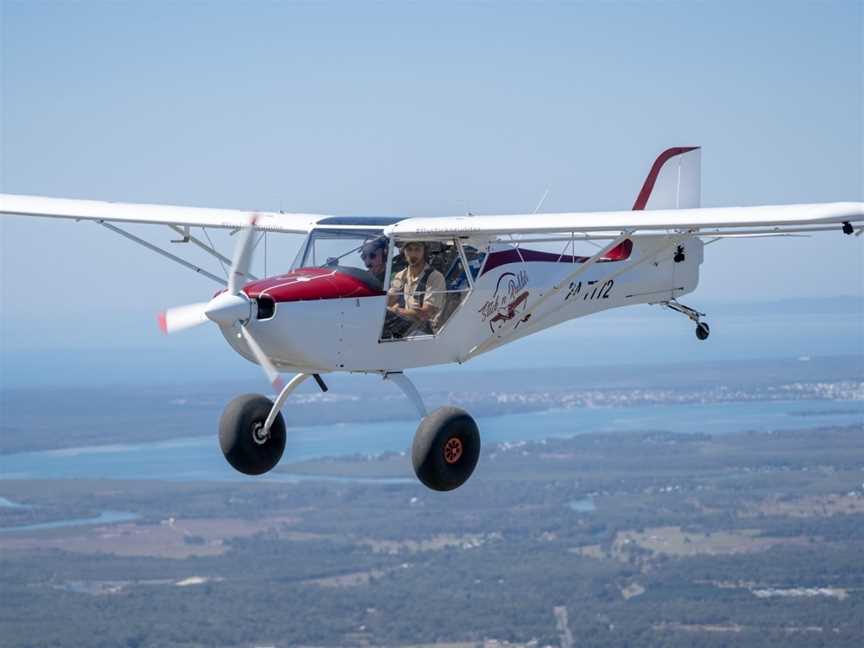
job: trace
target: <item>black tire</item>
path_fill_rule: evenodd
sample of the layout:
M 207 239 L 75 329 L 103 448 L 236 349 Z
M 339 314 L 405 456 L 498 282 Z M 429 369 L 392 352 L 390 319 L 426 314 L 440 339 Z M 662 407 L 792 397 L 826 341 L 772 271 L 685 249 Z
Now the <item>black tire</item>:
M 696 335 L 699 340 L 705 340 L 709 337 L 710 331 L 709 325 L 705 322 L 701 322 L 697 324 L 696 331 Z
M 268 438 L 256 440 L 255 432 L 262 429 L 273 403 L 263 395 L 247 394 L 235 398 L 227 405 L 220 420 L 219 433 L 220 446 L 226 459 L 237 471 L 249 475 L 260 475 L 270 471 L 279 461 L 286 445 L 286 432 L 284 420 L 280 411 L 270 429 Z
M 480 452 L 480 435 L 475 421 L 466 411 L 455 407 L 446 406 L 438 409 L 423 418 L 415 434 L 412 449 L 412 461 L 415 472 L 420 481 L 429 488 L 438 491 L 449 491 L 457 488 L 467 481 L 476 467 Z

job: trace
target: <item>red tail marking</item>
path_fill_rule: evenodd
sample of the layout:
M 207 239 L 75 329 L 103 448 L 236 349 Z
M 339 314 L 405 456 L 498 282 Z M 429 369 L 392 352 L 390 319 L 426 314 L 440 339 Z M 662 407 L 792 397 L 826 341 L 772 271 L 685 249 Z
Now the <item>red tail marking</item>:
M 632 210 L 644 210 L 646 206 L 660 171 L 665 163 L 672 158 L 679 155 L 698 149 L 700 147 L 674 147 L 666 150 L 658 156 L 653 165 L 633 206 Z
M 166 313 L 164 311 L 158 313 L 157 318 L 158 323 L 159 327 L 163 334 L 167 334 L 168 332 Z

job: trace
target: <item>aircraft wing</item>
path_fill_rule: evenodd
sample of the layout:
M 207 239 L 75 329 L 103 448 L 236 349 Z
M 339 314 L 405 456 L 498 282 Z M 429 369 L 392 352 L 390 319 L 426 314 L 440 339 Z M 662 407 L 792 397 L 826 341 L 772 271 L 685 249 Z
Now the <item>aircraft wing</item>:
M 719 237 L 744 234 L 840 230 L 846 222 L 860 232 L 864 225 L 864 202 L 837 202 L 829 203 L 781 205 L 746 207 L 676 209 L 645 211 L 626 211 L 538 214 L 471 216 L 439 218 L 410 218 L 389 226 L 384 233 L 399 240 L 459 237 L 495 237 L 499 236 L 572 232 L 590 234 L 609 235 L 655 231 L 692 232 L 694 236 Z
M 310 214 L 266 212 L 145 204 L 121 203 L 8 194 L 0 194 L 0 214 L 64 218 L 102 222 L 122 222 L 236 229 L 248 226 L 252 217 L 256 217 L 256 229 L 269 231 L 306 234 L 322 216 Z

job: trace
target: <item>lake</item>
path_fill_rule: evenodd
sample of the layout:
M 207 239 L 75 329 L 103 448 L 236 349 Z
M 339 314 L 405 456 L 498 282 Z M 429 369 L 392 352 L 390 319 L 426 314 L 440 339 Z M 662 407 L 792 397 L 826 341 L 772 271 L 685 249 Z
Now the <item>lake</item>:
M 92 525 L 111 524 L 136 520 L 139 516 L 135 513 L 118 511 L 102 511 L 97 516 L 85 518 L 72 518 L 39 523 L 6 527 L 0 529 L 0 534 L 5 534 L 45 530 Z

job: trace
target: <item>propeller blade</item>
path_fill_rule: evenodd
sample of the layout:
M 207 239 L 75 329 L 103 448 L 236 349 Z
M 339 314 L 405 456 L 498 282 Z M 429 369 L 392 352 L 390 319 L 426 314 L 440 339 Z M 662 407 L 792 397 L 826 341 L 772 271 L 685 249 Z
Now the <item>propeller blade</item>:
M 208 321 L 205 310 L 209 303 L 196 303 L 168 309 L 158 314 L 158 321 L 161 331 L 165 334 L 170 334 L 185 329 L 193 327 Z
M 281 391 L 284 386 L 284 382 L 279 373 L 248 330 L 246 325 L 241 325 L 240 329 L 242 334 L 259 365 L 261 366 L 272 386 L 277 392 Z
M 255 231 L 254 227 L 257 221 L 257 216 L 253 215 L 250 219 L 249 226 L 242 231 L 236 245 L 228 282 L 228 293 L 234 295 L 238 294 L 246 284 L 252 259 L 252 253 L 254 249 L 254 239 Z

